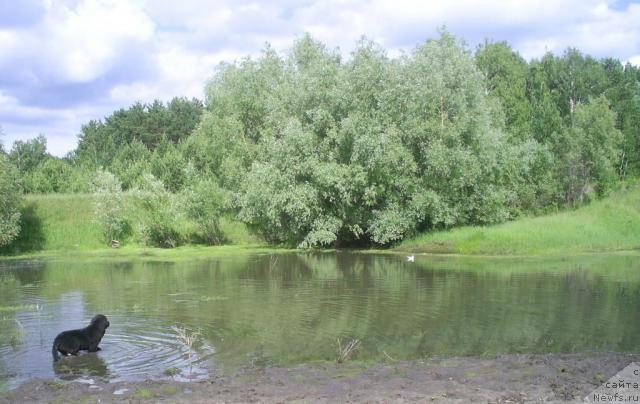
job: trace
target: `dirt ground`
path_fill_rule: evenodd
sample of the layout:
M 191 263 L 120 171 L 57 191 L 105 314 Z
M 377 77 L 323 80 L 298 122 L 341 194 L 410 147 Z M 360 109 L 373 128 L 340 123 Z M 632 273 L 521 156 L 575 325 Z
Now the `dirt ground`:
M 377 364 L 317 364 L 286 368 L 244 369 L 231 375 L 219 375 L 205 381 L 188 383 L 173 381 L 119 382 L 114 383 L 98 380 L 93 384 L 52 380 L 32 380 L 0 396 L 0 403 L 51 402 L 55 403 L 104 402 L 182 402 L 186 403 L 211 402 L 430 402 L 458 403 L 463 402 L 513 403 L 540 401 L 553 402 L 581 402 L 585 396 L 630 363 L 640 361 L 640 354 L 548 355 L 505 355 L 492 358 L 455 357 L 430 359 L 422 361 L 393 361 Z

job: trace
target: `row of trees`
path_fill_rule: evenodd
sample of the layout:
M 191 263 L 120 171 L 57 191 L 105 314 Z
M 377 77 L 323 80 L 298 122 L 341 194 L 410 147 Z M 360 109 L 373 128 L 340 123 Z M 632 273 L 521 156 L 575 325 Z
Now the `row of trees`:
M 267 48 L 260 58 L 222 66 L 207 88 L 207 111 L 190 141 L 200 143 L 205 154 L 193 157 L 196 165 L 219 175 L 221 186 L 234 192 L 239 218 L 253 226 L 269 240 L 306 246 L 363 243 L 390 244 L 418 231 L 468 224 L 498 223 L 520 214 L 574 204 L 610 190 L 620 176 L 638 169 L 630 155 L 638 156 L 638 124 L 627 124 L 638 116 L 630 113 L 617 122 L 612 105 L 633 110 L 638 102 L 638 70 L 631 66 L 610 68 L 612 78 L 621 72 L 626 79 L 617 83 L 623 87 L 633 82 L 636 98 L 619 97 L 609 101 L 605 89 L 616 87 L 612 81 L 598 87 L 592 82 L 591 70 L 598 70 L 608 81 L 608 61 L 597 62 L 572 50 L 559 58 L 549 55 L 528 65 L 505 44 L 485 44 L 477 50 L 475 59 L 456 38 L 444 31 L 438 40 L 430 40 L 398 59 L 390 59 L 379 46 L 363 39 L 347 61 L 308 36 L 301 39 L 284 58 Z
M 473 54 L 453 35 L 443 31 L 438 39 L 425 42 L 400 58 L 389 58 L 379 45 L 362 39 L 348 60 L 306 35 L 284 56 L 267 47 L 259 58 L 221 65 L 206 87 L 206 109 L 200 101 L 177 98 L 168 103 L 138 104 L 83 126 L 77 149 L 63 160 L 47 155 L 45 138 L 15 143 L 5 159 L 17 166 L 23 192 L 86 192 L 97 168 L 111 172 L 124 191 L 160 187 L 171 194 L 191 195 L 194 204 L 212 201 L 218 212 L 231 212 L 270 241 L 307 246 L 371 243 L 390 244 L 416 232 L 467 224 L 497 223 L 524 213 L 535 213 L 578 203 L 608 192 L 621 177 L 640 174 L 640 70 L 612 59 L 597 60 L 570 48 L 561 57 L 550 54 L 528 63 L 505 43 L 484 43 Z M 219 233 L 208 241 L 219 241 Z
M 47 153 L 47 140 L 42 135 L 27 141 L 16 140 L 6 154 L 19 173 L 19 186 L 24 193 L 79 192 L 89 192 L 92 179 L 99 168 L 105 168 L 114 173 L 124 181 L 125 190 L 131 188 L 144 172 L 148 172 L 163 180 L 172 191 L 182 187 L 184 180 L 184 171 L 187 162 L 178 146 L 189 136 L 199 123 L 203 110 L 202 102 L 196 99 L 175 98 L 165 105 L 159 101 L 148 104 L 137 103 L 127 109 L 120 109 L 103 121 L 92 121 L 82 127 L 78 147 L 62 159 Z

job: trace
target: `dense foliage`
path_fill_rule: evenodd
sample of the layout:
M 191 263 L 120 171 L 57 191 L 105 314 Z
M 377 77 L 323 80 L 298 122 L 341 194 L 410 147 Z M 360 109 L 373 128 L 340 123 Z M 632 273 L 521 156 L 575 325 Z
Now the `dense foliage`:
M 504 221 L 520 213 L 583 200 L 591 192 L 604 193 L 616 182 L 621 154 L 621 136 L 608 103 L 600 91 L 564 95 L 547 87 L 538 92 L 535 81 L 538 77 L 521 58 L 504 44 L 484 44 L 473 59 L 460 42 L 445 31 L 439 39 L 428 41 L 397 60 L 388 58 L 380 47 L 366 40 L 359 43 L 348 62 L 307 36 L 298 41 L 284 58 L 267 48 L 260 58 L 222 66 L 207 87 L 207 109 L 202 124 L 192 138 L 212 153 L 200 158 L 199 166 L 220 174 L 221 184 L 235 193 L 241 219 L 250 224 L 270 241 L 293 243 L 303 246 L 366 243 L 389 244 L 417 231 L 467 224 L 483 224 Z M 545 77 L 544 86 L 559 86 L 556 80 Z M 575 69 L 575 63 L 563 62 L 566 70 Z M 568 52 L 566 59 L 576 58 L 576 53 Z
M 418 45 L 413 51 L 391 59 L 379 45 L 362 39 L 348 58 L 305 35 L 284 55 L 267 46 L 260 57 L 220 65 L 206 87 L 206 108 L 201 101 L 176 98 L 168 103 L 135 104 L 82 127 L 77 150 L 62 159 L 47 154 L 45 137 L 14 143 L 7 158 L 18 169 L 22 192 L 86 192 L 98 169 L 110 171 L 123 190 L 137 190 L 137 236 L 153 245 L 172 246 L 179 242 L 176 231 L 178 216 L 192 220 L 204 241 L 213 244 L 223 241 L 217 220 L 230 211 L 269 241 L 304 246 L 371 244 L 389 245 L 417 232 L 462 225 L 497 223 L 521 215 L 578 204 L 609 192 L 620 178 L 640 175 L 640 69 L 612 59 L 597 60 L 572 48 L 559 57 L 550 53 L 529 63 L 504 42 L 480 44 L 473 55 L 459 40 L 444 30 L 438 38 Z
M 125 206 L 120 182 L 112 173 L 99 169 L 92 183 L 92 190 L 94 198 L 94 217 L 103 233 L 105 243 L 108 245 L 117 245 L 125 232 L 127 226 Z
M 340 57 L 309 37 L 301 38 L 284 60 L 270 51 L 258 60 L 223 68 L 207 91 L 213 119 L 236 120 L 240 127 L 236 142 L 249 141 L 255 150 L 255 156 L 237 193 L 240 207 L 239 216 L 272 241 L 296 243 L 307 246 L 368 241 L 384 244 L 401 239 L 414 230 L 472 222 L 489 223 L 505 220 L 510 216 L 518 191 L 505 172 L 505 161 L 518 164 L 517 150 L 509 145 L 501 132 L 491 122 L 492 111 L 483 94 L 482 78 L 469 55 L 453 37 L 445 33 L 440 39 L 422 44 L 411 54 L 397 60 L 389 59 L 376 44 L 364 41 L 359 44 L 350 61 L 342 64 Z M 237 82 L 262 83 L 253 92 L 253 104 L 248 108 L 247 91 Z M 518 165 L 515 169 L 518 173 L 526 171 L 526 166 Z M 219 132 L 208 135 L 215 138 Z
M 0 247 L 7 245 L 13 241 L 19 234 L 21 229 L 20 224 L 21 215 L 20 211 L 21 203 L 20 190 L 18 184 L 18 172 L 6 154 L 1 138 L 3 134 L 2 127 L 0 127 Z
M 3 149 L 0 146 L 0 247 L 8 244 L 16 238 L 20 232 L 20 193 L 17 182 L 18 178 L 16 170 L 11 163 L 5 154 Z
M 12 240 L 16 238 L 20 231 L 20 195 L 17 183 L 17 174 L 15 169 L 9 161 L 2 150 L 0 150 L 0 247 L 9 244 Z
M 227 209 L 228 199 L 225 191 L 220 188 L 215 178 L 199 175 L 195 173 L 191 166 L 189 172 L 188 184 L 182 194 L 182 201 L 183 209 L 187 217 L 195 223 L 203 240 L 206 244 L 213 245 L 222 243 L 224 236 L 220 228 L 219 221 Z
M 127 109 L 120 109 L 103 121 L 92 121 L 82 127 L 77 150 L 75 151 L 73 161 L 78 165 L 92 169 L 102 167 L 114 173 L 122 182 L 125 189 L 133 188 L 145 173 L 151 173 L 166 184 L 170 190 L 176 191 L 182 188 L 186 161 L 178 150 L 177 145 L 187 138 L 199 123 L 203 109 L 202 102 L 196 99 L 175 98 L 166 105 L 159 101 L 148 104 L 137 103 Z
M 134 224 L 138 239 L 146 245 L 168 248 L 176 247 L 180 242 L 180 233 L 178 230 L 178 226 L 180 218 L 176 197 L 165 188 L 162 182 L 156 178 L 151 174 L 144 174 L 138 187 L 134 192 L 134 200 L 135 212 L 133 216 L 136 219 Z
M 529 65 L 505 43 L 486 43 L 476 52 L 476 63 L 485 74 L 490 97 L 495 99 L 502 107 L 507 132 L 517 139 L 533 139 L 548 150 L 552 159 L 542 168 L 553 174 L 546 181 L 545 193 L 538 196 L 538 206 L 542 208 L 551 205 L 573 204 L 589 198 L 595 193 L 603 196 L 620 177 L 640 174 L 640 69 L 629 64 L 624 66 L 612 59 L 597 60 L 574 49 L 568 49 L 561 58 L 548 53 L 540 60 L 534 60 Z

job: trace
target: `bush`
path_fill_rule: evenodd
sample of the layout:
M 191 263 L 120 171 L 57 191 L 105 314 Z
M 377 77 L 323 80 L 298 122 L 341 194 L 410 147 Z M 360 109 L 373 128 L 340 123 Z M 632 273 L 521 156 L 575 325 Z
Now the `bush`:
M 178 246 L 181 240 L 178 229 L 180 214 L 175 196 L 166 190 L 163 183 L 152 175 L 147 173 L 142 176 L 139 186 L 134 191 L 136 206 L 136 227 L 139 239 L 146 245 L 167 248 L 172 248 Z
M 189 186 L 182 192 L 182 200 L 185 213 L 197 226 L 202 237 L 208 244 L 213 245 L 222 243 L 224 238 L 219 226 L 219 220 L 223 213 L 228 202 L 228 196 L 226 192 L 219 187 L 215 178 L 191 178 Z
M 0 151 L 0 246 L 6 245 L 13 241 L 18 235 L 20 231 L 20 207 L 21 201 L 19 188 L 17 184 L 17 173 L 15 168 L 9 162 L 4 153 Z
M 94 218 L 102 230 L 105 242 L 110 246 L 115 241 L 119 241 L 124 234 L 127 227 L 127 222 L 125 218 L 125 209 L 122 192 L 121 185 L 117 178 L 111 173 L 107 171 L 99 170 L 96 175 L 92 183 L 92 190 L 94 197 Z
M 64 160 L 59 158 L 48 156 L 31 172 L 27 175 L 28 179 L 27 184 L 25 184 L 25 191 L 31 193 L 69 192 L 71 187 L 70 185 L 74 170 L 70 164 Z

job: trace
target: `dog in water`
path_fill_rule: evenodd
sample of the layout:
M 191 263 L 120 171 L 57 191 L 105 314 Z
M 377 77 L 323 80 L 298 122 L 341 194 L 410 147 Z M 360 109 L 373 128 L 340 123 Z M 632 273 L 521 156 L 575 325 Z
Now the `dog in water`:
M 53 342 L 52 353 L 54 361 L 60 359 L 58 352 L 64 355 L 77 355 L 80 350 L 86 350 L 90 352 L 95 352 L 101 349 L 98 346 L 106 331 L 110 324 L 106 317 L 101 314 L 97 314 L 86 328 L 80 329 L 65 331 L 57 335 Z

